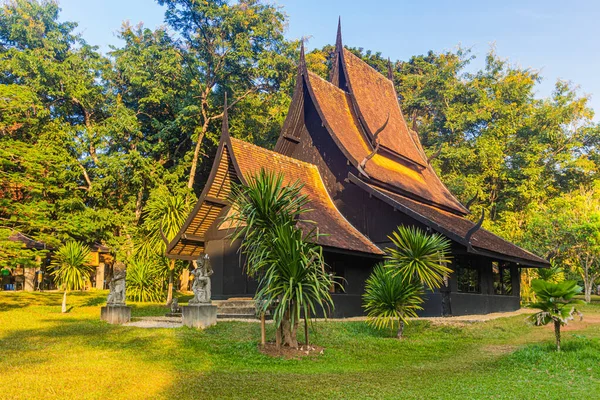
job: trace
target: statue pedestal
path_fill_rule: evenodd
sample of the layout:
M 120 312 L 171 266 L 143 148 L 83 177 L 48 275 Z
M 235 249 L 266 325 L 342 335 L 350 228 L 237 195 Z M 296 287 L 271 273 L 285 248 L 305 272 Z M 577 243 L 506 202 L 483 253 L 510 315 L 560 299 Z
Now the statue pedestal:
M 202 303 L 198 304 L 194 304 L 186 306 L 182 306 L 182 317 L 184 326 L 203 329 L 210 326 L 216 325 L 217 321 L 217 306 L 210 303 Z
M 131 308 L 127 306 L 115 305 L 109 305 L 101 308 L 101 319 L 111 324 L 121 324 L 129 322 L 131 318 Z

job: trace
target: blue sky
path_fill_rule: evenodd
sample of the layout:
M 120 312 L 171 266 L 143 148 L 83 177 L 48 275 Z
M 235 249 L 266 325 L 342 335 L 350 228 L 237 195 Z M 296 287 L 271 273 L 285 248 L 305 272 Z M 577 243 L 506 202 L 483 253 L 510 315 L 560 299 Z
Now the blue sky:
M 327 0 L 276 0 L 289 17 L 287 36 L 291 38 L 309 37 L 308 49 L 334 42 L 338 15 L 342 17 L 343 37 L 346 45 L 380 51 L 387 58 L 405 60 L 412 55 L 425 53 L 429 50 L 439 51 L 455 49 L 457 45 L 472 49 L 478 58 L 473 67 L 481 67 L 485 54 L 493 43 L 498 55 L 519 66 L 539 70 L 544 79 L 538 88 L 538 96 L 549 96 L 557 79 L 570 81 L 579 86 L 581 93 L 592 95 L 591 104 L 597 113 L 595 120 L 600 122 L 600 5 L 600 0 L 558 0 L 505 0 L 501 1 L 475 0 L 406 0 L 402 1 L 384 0 L 357 1 Z M 99 45 L 102 51 L 107 51 L 109 45 L 121 45 L 115 34 L 125 19 L 134 24 L 141 22 L 152 28 L 162 24 L 164 9 L 152 0 L 60 0 L 62 19 L 79 22 L 79 30 L 90 44 Z

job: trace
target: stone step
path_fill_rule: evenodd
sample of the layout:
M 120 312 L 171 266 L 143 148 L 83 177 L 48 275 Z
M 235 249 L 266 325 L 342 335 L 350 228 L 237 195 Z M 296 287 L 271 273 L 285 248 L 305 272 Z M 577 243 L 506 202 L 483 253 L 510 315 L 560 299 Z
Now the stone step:
M 218 319 L 230 318 L 233 319 L 239 319 L 256 320 L 257 318 L 255 314 L 228 314 L 218 313 L 217 316 Z
M 224 307 L 254 307 L 255 304 L 253 300 L 237 300 L 233 301 L 229 300 L 226 300 L 222 301 L 218 301 L 220 302 L 214 301 L 213 303 L 219 307 L 219 308 Z
M 256 313 L 255 308 L 253 307 L 236 307 L 224 306 L 222 307 L 218 307 L 217 309 L 217 313 L 220 314 L 244 314 L 255 315 Z

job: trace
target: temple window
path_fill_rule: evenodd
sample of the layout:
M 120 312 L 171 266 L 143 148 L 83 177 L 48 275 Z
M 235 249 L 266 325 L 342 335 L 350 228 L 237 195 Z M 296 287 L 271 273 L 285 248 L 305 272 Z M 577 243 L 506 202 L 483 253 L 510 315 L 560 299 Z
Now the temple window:
M 494 294 L 499 295 L 512 295 L 512 284 L 511 271 L 510 266 L 504 263 L 492 262 L 492 267 Z
M 456 269 L 457 283 L 458 292 L 471 293 L 480 293 L 480 276 L 479 269 L 473 267 L 468 260 L 462 260 Z

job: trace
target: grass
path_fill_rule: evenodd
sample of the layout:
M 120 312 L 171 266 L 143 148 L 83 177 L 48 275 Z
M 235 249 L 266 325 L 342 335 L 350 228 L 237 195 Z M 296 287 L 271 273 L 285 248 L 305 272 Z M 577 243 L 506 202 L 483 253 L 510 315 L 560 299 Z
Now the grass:
M 426 321 L 415 321 L 406 328 L 406 340 L 396 341 L 388 331 L 376 331 L 362 322 L 318 322 L 313 328 L 311 340 L 327 348 L 319 358 L 296 360 L 271 359 L 256 350 L 260 335 L 258 323 L 224 322 L 204 331 L 189 329 L 145 329 L 108 325 L 99 320 L 100 307 L 106 296 L 105 292 L 73 293 L 67 298 L 72 310 L 67 314 L 60 314 L 61 293 L 12 293 L 0 292 L 0 399 L 207 399 L 211 398 L 278 399 L 374 398 L 433 399 L 477 398 L 492 399 L 534 398 L 539 399 L 593 399 L 600 388 L 600 304 L 583 306 L 585 321 L 572 323 L 563 335 L 563 353 L 554 352 L 552 328 L 526 325 L 523 315 L 480 323 L 455 326 L 432 325 Z M 165 314 L 162 306 L 133 303 L 133 316 Z M 273 336 L 272 326 L 268 325 L 268 335 Z

